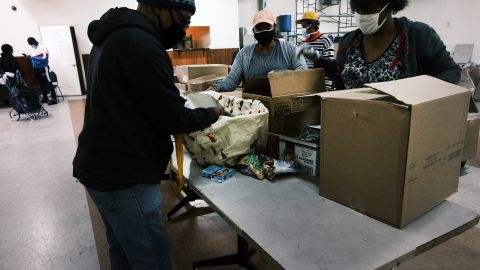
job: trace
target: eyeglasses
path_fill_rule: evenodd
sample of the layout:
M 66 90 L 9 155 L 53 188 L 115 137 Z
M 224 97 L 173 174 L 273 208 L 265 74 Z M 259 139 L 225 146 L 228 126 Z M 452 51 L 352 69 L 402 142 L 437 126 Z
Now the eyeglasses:
M 263 32 L 270 31 L 274 30 L 275 26 L 267 23 L 258 23 L 260 24 L 255 25 L 253 29 L 254 34 L 255 33 L 259 33 Z

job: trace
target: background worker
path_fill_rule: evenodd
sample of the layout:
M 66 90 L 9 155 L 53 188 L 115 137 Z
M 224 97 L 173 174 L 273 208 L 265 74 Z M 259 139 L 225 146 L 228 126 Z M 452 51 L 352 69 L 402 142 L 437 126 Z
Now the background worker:
M 32 47 L 31 55 L 31 59 L 32 65 L 35 75 L 37 79 L 40 84 L 42 93 L 42 98 L 41 102 L 50 105 L 57 104 L 56 95 L 55 89 L 50 79 L 49 72 L 50 74 L 49 60 L 49 56 L 48 49 L 44 45 L 39 43 L 35 38 L 29 37 L 27 40 L 28 44 Z M 48 97 L 48 93 L 50 93 L 50 100 Z
M 301 16 L 303 17 L 295 22 L 302 25 L 302 35 L 305 39 L 301 45 L 307 44 L 317 51 L 324 59 L 333 59 L 335 52 L 332 40 L 328 37 L 322 33 L 321 33 L 319 29 L 320 25 L 320 20 L 319 22 L 320 15 L 312 11 L 307 11 Z M 332 79 L 326 77 L 325 82 L 325 86 L 326 90 L 331 90 L 333 87 Z M 315 63 L 306 59 L 307 64 L 309 68 L 313 68 Z

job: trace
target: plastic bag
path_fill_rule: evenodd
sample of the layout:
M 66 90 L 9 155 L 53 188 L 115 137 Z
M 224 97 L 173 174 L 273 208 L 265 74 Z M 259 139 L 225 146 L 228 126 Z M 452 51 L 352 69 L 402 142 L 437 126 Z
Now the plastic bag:
M 229 165 L 234 166 L 239 158 L 244 155 L 258 151 L 262 151 L 266 147 L 268 126 L 268 110 L 260 101 L 244 99 L 237 97 L 228 96 L 212 91 L 204 91 L 206 92 L 187 94 L 187 106 L 192 106 L 196 107 L 201 106 L 211 107 L 218 103 L 220 106 L 224 107 L 225 111 L 228 116 L 221 116 L 218 121 L 203 130 L 194 132 L 183 136 L 185 145 L 188 150 L 199 165 L 215 164 L 220 165 Z

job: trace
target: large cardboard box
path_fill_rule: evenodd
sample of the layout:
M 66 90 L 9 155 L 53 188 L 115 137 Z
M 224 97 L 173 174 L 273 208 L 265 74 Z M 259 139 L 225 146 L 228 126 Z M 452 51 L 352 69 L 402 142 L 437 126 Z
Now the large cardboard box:
M 467 123 L 465 139 L 463 154 L 463 158 L 462 159 L 463 161 L 476 157 L 479 137 L 480 127 L 480 116 L 477 114 L 469 114 L 467 119 Z
M 184 83 L 187 84 L 189 80 L 204 76 L 211 75 L 215 75 L 224 76 L 228 75 L 229 67 L 228 65 L 218 64 L 205 64 L 203 65 L 184 65 L 176 66 L 174 71 L 175 75 L 180 83 Z
M 319 123 L 319 115 L 309 110 L 310 109 L 320 108 L 320 98 L 313 96 L 304 96 L 307 95 L 324 91 L 324 69 L 311 69 L 309 70 L 302 70 L 275 72 L 269 72 L 268 78 L 256 78 L 249 81 L 246 85 L 242 95 L 243 98 L 248 99 L 260 100 L 269 109 L 269 132 L 275 134 L 284 134 L 300 125 L 300 129 L 307 125 L 315 125 Z
M 323 94 L 320 147 L 320 195 L 346 205 L 360 212 L 397 227 L 403 227 L 438 204 L 457 191 L 465 133 L 470 94 L 467 89 L 427 76 L 420 76 L 391 82 L 368 84 L 369 89 Z

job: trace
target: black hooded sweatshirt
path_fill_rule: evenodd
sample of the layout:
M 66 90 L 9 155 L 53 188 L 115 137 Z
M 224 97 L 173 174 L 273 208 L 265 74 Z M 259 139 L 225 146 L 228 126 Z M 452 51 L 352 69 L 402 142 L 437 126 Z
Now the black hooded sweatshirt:
M 21 70 L 19 65 L 16 59 L 11 52 L 5 52 L 0 54 L 1 57 L 0 62 L 0 67 L 3 71 L 8 72 L 14 73 L 18 70 Z
M 88 35 L 93 45 L 91 52 L 87 77 L 88 88 L 83 128 L 78 139 L 78 147 L 73 163 L 73 176 L 80 180 L 86 187 L 101 190 L 123 189 L 138 184 L 158 184 L 163 177 L 173 150 L 171 134 L 187 133 L 202 129 L 214 123 L 218 118 L 213 108 L 192 110 L 184 107 L 185 101 L 174 84 L 172 63 L 162 43 L 163 37 L 154 27 L 150 20 L 139 12 L 125 8 L 115 8 L 108 11 L 98 20 L 91 22 L 88 28 Z

